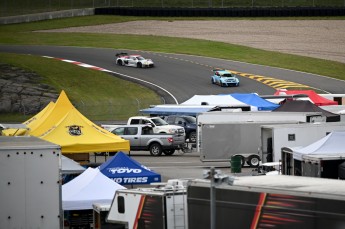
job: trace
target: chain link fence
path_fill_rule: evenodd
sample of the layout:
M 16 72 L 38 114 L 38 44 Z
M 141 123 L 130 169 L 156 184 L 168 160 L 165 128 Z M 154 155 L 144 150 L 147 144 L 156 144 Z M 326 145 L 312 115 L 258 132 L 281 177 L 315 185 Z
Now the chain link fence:
M 148 7 L 171 8 L 171 7 L 178 8 L 220 8 L 243 7 L 345 7 L 345 0 L 0 0 L 0 17 L 4 17 L 20 15 L 33 14 L 47 12 L 67 10 L 87 8 L 110 7 Z

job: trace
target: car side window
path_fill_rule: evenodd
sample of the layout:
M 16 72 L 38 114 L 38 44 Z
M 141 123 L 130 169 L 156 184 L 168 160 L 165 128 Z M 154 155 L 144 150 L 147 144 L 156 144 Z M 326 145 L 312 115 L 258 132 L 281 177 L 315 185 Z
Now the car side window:
M 130 123 L 131 124 L 139 124 L 140 120 L 141 119 L 132 119 Z
M 179 125 L 183 125 L 184 123 L 184 119 L 180 118 L 176 118 L 175 123 L 175 124 Z
M 136 135 L 138 132 L 137 127 L 127 127 L 125 130 L 125 134 L 123 135 Z
M 112 133 L 116 134 L 117 135 L 124 135 L 124 127 L 119 127 L 121 128 L 117 128 L 112 131 Z

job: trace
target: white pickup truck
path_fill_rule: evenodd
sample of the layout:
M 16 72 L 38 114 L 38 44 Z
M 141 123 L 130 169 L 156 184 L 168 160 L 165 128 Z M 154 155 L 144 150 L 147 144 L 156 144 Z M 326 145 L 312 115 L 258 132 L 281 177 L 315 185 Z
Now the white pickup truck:
M 159 156 L 163 153 L 166 155 L 171 155 L 177 150 L 184 148 L 185 139 L 184 135 L 178 134 L 157 133 L 153 133 L 152 127 L 149 125 L 119 125 L 111 132 L 125 139 L 130 141 L 130 151 L 144 151 L 148 150 L 152 156 Z
M 183 127 L 175 125 L 171 125 L 169 124 L 161 118 L 159 117 L 138 116 L 133 116 L 135 117 L 130 117 L 127 122 L 127 125 L 133 125 L 144 124 L 149 125 L 153 128 L 153 132 L 156 133 L 160 133 L 177 134 L 185 136 L 185 130 Z M 101 127 L 111 132 L 117 127 L 120 126 L 117 124 L 103 125 L 102 123 Z

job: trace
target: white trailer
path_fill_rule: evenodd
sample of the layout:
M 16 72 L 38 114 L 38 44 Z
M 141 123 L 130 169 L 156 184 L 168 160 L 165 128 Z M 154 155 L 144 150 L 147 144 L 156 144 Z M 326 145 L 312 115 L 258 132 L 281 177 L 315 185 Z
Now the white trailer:
M 63 217 L 61 205 L 61 147 L 35 137 L 25 136 L 10 137 L 0 136 L 0 201 L 1 205 L 0 210 L 0 228 L 4 228 L 8 229 L 15 228 L 47 228 L 56 229 L 63 227 L 62 221 Z
M 188 227 L 186 182 L 179 180 L 169 180 L 167 184 L 153 188 L 141 188 L 133 189 L 117 190 L 108 213 L 107 222 L 113 223 L 117 226 L 123 225 L 129 229 L 141 228 L 160 229 L 187 229 Z
M 205 162 L 210 161 L 216 162 L 219 161 L 231 161 L 231 157 L 235 155 L 241 156 L 242 160 L 242 167 L 246 161 L 247 164 L 253 167 L 259 166 L 260 160 L 259 149 L 261 141 L 260 135 L 261 133 L 261 126 L 270 124 L 297 123 L 297 121 L 258 121 L 254 122 L 246 121 L 235 121 L 231 122 L 229 121 L 222 123 L 203 123 L 198 125 L 198 131 L 199 135 L 198 140 L 198 151 L 200 154 L 200 160 Z
M 329 122 L 331 123 L 310 123 L 292 124 L 270 125 L 263 125 L 261 128 L 261 135 L 260 154 L 263 163 L 268 162 L 279 162 L 281 159 L 281 148 L 286 147 L 305 146 L 314 142 L 322 138 L 332 131 L 341 130 L 345 130 L 345 125 L 342 123 L 333 122 L 335 123 Z

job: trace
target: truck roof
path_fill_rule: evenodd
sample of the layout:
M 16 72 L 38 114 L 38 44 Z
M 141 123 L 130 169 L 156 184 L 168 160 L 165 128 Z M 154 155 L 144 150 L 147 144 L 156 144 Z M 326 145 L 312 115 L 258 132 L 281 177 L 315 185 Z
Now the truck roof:
M 252 192 L 262 192 L 282 194 L 303 196 L 308 197 L 315 197 L 327 199 L 332 199 L 345 200 L 345 181 L 341 180 L 321 178 L 308 177 L 296 176 L 278 175 L 274 176 L 266 176 L 251 176 L 235 177 L 234 183 L 232 186 L 225 184 L 218 186 L 225 189 L 242 190 Z M 192 185 L 210 186 L 210 183 L 201 182 L 195 181 L 197 182 L 191 182 L 191 186 Z

